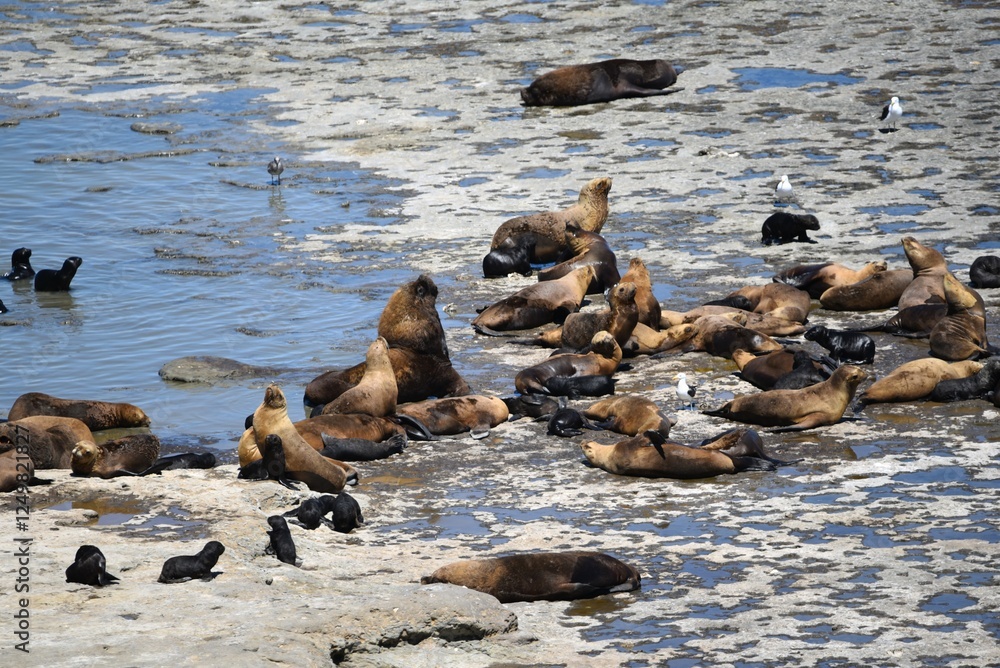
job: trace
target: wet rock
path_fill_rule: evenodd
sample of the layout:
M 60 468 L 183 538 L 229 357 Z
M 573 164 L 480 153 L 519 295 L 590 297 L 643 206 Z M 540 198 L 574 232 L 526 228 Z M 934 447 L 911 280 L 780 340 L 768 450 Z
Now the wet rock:
M 270 377 L 291 371 L 286 369 L 248 364 L 227 358 L 211 356 L 190 356 L 176 359 L 164 364 L 159 371 L 159 376 L 165 380 L 184 382 L 201 382 L 211 384 L 244 379 Z
M 181 131 L 183 127 L 174 123 L 157 123 L 135 122 L 129 128 L 134 131 L 142 134 L 163 135 L 170 135 Z

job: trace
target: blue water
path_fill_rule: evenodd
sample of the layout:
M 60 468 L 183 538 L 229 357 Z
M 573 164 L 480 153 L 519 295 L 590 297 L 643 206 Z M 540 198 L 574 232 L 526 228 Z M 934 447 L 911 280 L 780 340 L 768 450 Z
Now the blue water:
M 865 79 L 842 74 L 824 74 L 805 69 L 783 68 L 735 68 L 731 70 L 737 75 L 735 82 L 741 90 L 748 91 L 777 87 L 794 88 L 813 84 L 848 85 L 859 83 Z

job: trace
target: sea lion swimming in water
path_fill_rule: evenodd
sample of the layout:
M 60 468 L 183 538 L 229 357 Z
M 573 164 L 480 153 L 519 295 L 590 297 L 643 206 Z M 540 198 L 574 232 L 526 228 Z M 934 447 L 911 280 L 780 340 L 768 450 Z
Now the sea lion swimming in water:
M 82 400 L 62 399 L 39 392 L 30 392 L 21 395 L 16 399 L 8 414 L 8 420 L 12 421 L 32 416 L 43 415 L 74 418 L 83 421 L 91 431 L 120 428 L 146 427 L 150 425 L 150 419 L 139 407 L 129 403 L 119 403 L 94 400 Z
M 50 269 L 39 270 L 34 277 L 34 289 L 39 292 L 44 291 L 66 291 L 70 289 L 70 284 L 82 263 L 82 258 L 74 256 L 66 259 L 59 270 L 48 270 Z
M 668 95 L 684 89 L 665 90 L 676 82 L 679 71 L 663 59 L 649 60 L 612 59 L 591 63 L 566 66 L 547 73 L 537 78 L 528 86 L 519 90 L 523 106 L 572 106 L 604 102 L 628 98 Z

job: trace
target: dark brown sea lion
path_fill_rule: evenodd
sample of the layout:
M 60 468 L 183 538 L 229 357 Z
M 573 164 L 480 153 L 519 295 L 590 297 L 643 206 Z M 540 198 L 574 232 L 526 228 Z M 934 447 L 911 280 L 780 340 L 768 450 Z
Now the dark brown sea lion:
M 854 331 L 880 331 L 895 335 L 903 336 L 911 338 L 928 338 L 935 325 L 948 314 L 948 305 L 943 303 L 926 303 L 904 308 L 900 310 L 886 322 L 875 325 L 860 328 Z
M 82 421 L 93 431 L 118 428 L 149 427 L 150 421 L 146 414 L 138 407 L 129 403 L 116 403 L 93 400 L 76 400 L 62 399 L 39 392 L 31 392 L 22 395 L 15 401 L 8 415 L 8 420 L 13 421 L 26 417 L 43 415 L 75 418 Z
M 976 361 L 962 361 L 950 363 L 939 358 L 922 358 L 901 364 L 887 375 L 875 382 L 859 395 L 858 403 L 861 407 L 873 403 L 906 402 L 920 400 L 931 394 L 937 384 L 943 380 L 966 378 L 980 370 L 983 365 Z
M 639 322 L 657 331 L 660 329 L 661 305 L 653 293 L 649 271 L 642 259 L 635 257 L 630 260 L 628 269 L 621 279 L 622 283 L 629 282 L 634 283 L 636 287 L 635 301 L 639 311 Z
M 445 334 L 436 307 L 438 288 L 428 274 L 422 274 L 416 279 L 398 288 L 390 297 L 380 316 L 377 331 L 378 336 L 384 338 L 390 348 L 405 348 L 416 352 L 445 358 L 449 357 Z
M 100 444 L 89 441 L 80 441 L 73 447 L 71 466 L 74 475 L 110 478 L 125 474 L 140 474 L 151 468 L 159 457 L 160 446 L 158 438 L 151 434 L 134 434 Z
M 527 87 L 520 90 L 523 106 L 572 106 L 612 101 L 617 99 L 669 95 L 683 89 L 664 90 L 677 82 L 678 71 L 666 61 L 661 59 L 651 60 L 613 59 L 604 61 L 562 67 L 538 77 Z
M 471 432 L 472 438 L 479 439 L 489 436 L 490 429 L 506 421 L 510 414 L 506 403 L 500 398 L 481 395 L 467 395 L 460 397 L 445 398 L 397 405 L 397 413 L 415 418 L 434 435 L 450 435 Z
M 794 241 L 810 243 L 818 243 L 807 236 L 809 230 L 815 231 L 820 229 L 820 225 L 816 216 L 811 214 L 797 214 L 780 211 L 772 214 L 762 223 L 761 234 L 761 242 L 765 245 L 790 243 Z
M 20 444 L 27 444 L 28 453 L 37 469 L 70 469 L 72 460 L 72 451 L 78 441 L 94 441 L 92 432 L 80 419 L 46 416 L 33 416 L 0 424 L 0 452 L 15 449 Z
M 738 395 L 719 409 L 703 412 L 708 415 L 716 416 L 747 423 L 765 426 L 785 427 L 784 431 L 801 430 L 833 424 L 842 418 L 859 384 L 868 376 L 861 368 L 851 365 L 845 365 L 838 368 L 830 378 L 823 382 L 798 390 L 772 390 L 750 395 Z
M 635 568 L 605 554 L 596 552 L 571 551 L 559 552 L 519 554 L 500 557 L 458 561 L 439 568 L 430 575 L 421 578 L 422 585 L 441 582 L 462 586 L 492 595 L 502 603 L 545 600 L 567 600 L 589 598 L 609 593 L 635 590 L 639 587 L 640 575 Z
M 25 452 L 19 454 L 15 448 L 0 453 L 0 493 L 12 492 L 24 486 L 29 485 L 34 476 L 34 465 L 29 455 Z
M 914 275 L 913 281 L 909 284 L 900 297 L 898 303 L 899 309 L 926 303 L 945 303 L 943 283 L 944 274 L 948 273 L 947 264 L 942 254 L 934 249 L 923 245 L 914 238 L 907 236 L 902 239 L 903 249 Z
M 834 287 L 856 283 L 866 279 L 875 274 L 887 270 L 886 260 L 866 263 L 860 270 L 854 270 L 841 264 L 828 262 L 816 264 L 798 265 L 782 271 L 773 277 L 773 281 L 784 283 L 805 291 L 814 299 L 818 299 L 827 290 Z
M 969 271 L 970 277 L 970 283 L 973 288 L 996 288 L 1000 287 L 1000 257 L 993 255 L 977 257 L 972 264 Z
M 888 270 L 874 274 L 866 279 L 852 284 L 832 287 L 825 291 L 819 298 L 822 307 L 830 310 L 841 311 L 863 311 L 888 309 L 896 306 L 904 292 L 913 280 L 913 272 L 909 270 Z
M 549 330 L 534 338 L 511 341 L 565 349 L 569 351 L 579 351 L 589 345 L 597 331 L 609 331 L 623 348 L 628 341 L 638 321 L 638 310 L 635 300 L 635 284 L 622 282 L 610 289 L 608 296 L 608 308 L 595 311 L 576 312 L 568 315 L 562 326 Z
M 1000 385 L 1000 356 L 994 356 L 987 359 L 980 370 L 965 378 L 947 379 L 938 382 L 929 396 L 930 401 L 943 402 L 962 401 L 977 398 L 991 400 L 990 393 L 993 392 L 992 401 L 996 402 L 995 393 Z
M 568 314 L 578 310 L 595 275 L 594 267 L 588 265 L 579 268 L 559 279 L 540 282 L 529 286 L 503 299 L 484 309 L 472 322 L 473 327 L 497 331 L 506 331 L 518 329 L 529 329 L 553 322 L 563 322 Z
M 595 425 L 605 429 L 630 436 L 634 436 L 647 431 L 657 431 L 665 438 L 669 436 L 670 428 L 677 423 L 675 419 L 668 417 L 653 401 L 638 395 L 628 394 L 602 399 L 592 404 L 583 411 L 584 416 L 595 421 Z
M 747 286 L 738 290 L 732 294 L 746 296 L 750 301 L 755 313 L 769 314 L 776 317 L 801 323 L 806 322 L 811 306 L 811 298 L 807 292 L 786 284 L 773 282 L 762 286 Z
M 366 354 L 365 371 L 358 383 L 346 390 L 323 408 L 322 414 L 347 414 L 354 413 L 370 415 L 374 417 L 385 417 L 395 413 L 398 394 L 395 375 L 389 355 L 387 341 L 382 337 L 378 337 L 369 347 Z
M 735 349 L 732 354 L 732 358 L 740 370 L 739 376 L 759 389 L 766 390 L 772 389 L 778 380 L 794 370 L 796 351 L 789 349 L 781 349 L 757 355 L 742 349 Z
M 593 266 L 596 275 L 587 290 L 587 294 L 602 293 L 620 281 L 620 276 L 615 255 L 606 241 L 600 234 L 584 230 L 574 225 L 567 225 L 567 244 L 573 253 L 571 258 L 538 273 L 538 281 L 545 281 L 558 279 L 583 266 Z
M 704 351 L 712 355 L 730 359 L 734 351 L 740 349 L 756 352 L 764 352 L 782 349 L 782 345 L 770 337 L 755 330 L 734 323 L 729 326 L 720 329 L 704 339 Z
M 982 298 L 976 291 L 963 285 L 950 273 L 946 273 L 943 279 L 943 288 L 949 312 L 934 326 L 929 338 L 931 355 L 950 361 L 957 361 L 979 356 L 989 355 L 989 346 L 985 326 L 985 310 Z
M 534 252 L 537 238 L 529 233 L 506 238 L 483 258 L 482 265 L 484 278 L 495 278 L 504 277 L 512 273 L 516 273 L 526 276 L 530 276 L 532 272 L 531 262 Z
M 515 387 L 521 394 L 547 393 L 551 390 L 545 386 L 548 378 L 557 377 L 611 376 L 617 369 L 622 359 L 621 348 L 609 332 L 602 331 L 595 334 L 591 343 L 591 351 L 585 354 L 560 354 L 551 356 L 542 362 L 519 372 L 515 378 Z
M 531 236 L 518 242 L 522 245 L 528 242 L 534 242 L 530 260 L 535 263 L 547 263 L 561 261 L 568 250 L 566 243 L 566 226 L 572 224 L 592 232 L 600 232 L 608 216 L 608 195 L 613 181 L 606 176 L 589 181 L 580 192 L 577 203 L 562 211 L 536 213 L 507 220 L 494 233 L 491 244 L 491 252 L 498 250 L 507 238 L 526 235 Z

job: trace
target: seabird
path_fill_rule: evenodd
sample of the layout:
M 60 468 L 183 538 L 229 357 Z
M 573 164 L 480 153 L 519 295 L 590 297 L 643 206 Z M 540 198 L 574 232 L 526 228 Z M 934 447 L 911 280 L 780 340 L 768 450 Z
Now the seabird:
M 268 173 L 272 176 L 272 186 L 275 182 L 273 177 L 277 177 L 277 185 L 280 185 L 281 181 L 281 173 L 283 172 L 284 168 L 281 158 L 276 156 L 268 165 L 267 168 Z
M 888 104 L 883 108 L 880 120 L 891 125 L 891 130 L 896 130 L 895 124 L 902 116 L 902 108 L 899 102 L 899 97 L 893 96 Z
M 682 372 L 677 375 L 678 383 L 676 389 L 677 396 L 684 402 L 685 407 L 693 409 L 695 404 L 694 399 L 696 391 L 696 388 L 688 385 L 686 381 L 686 374 Z
M 775 199 L 779 201 L 784 201 L 791 198 L 793 193 L 793 190 L 787 175 L 782 175 L 778 183 L 775 188 Z

